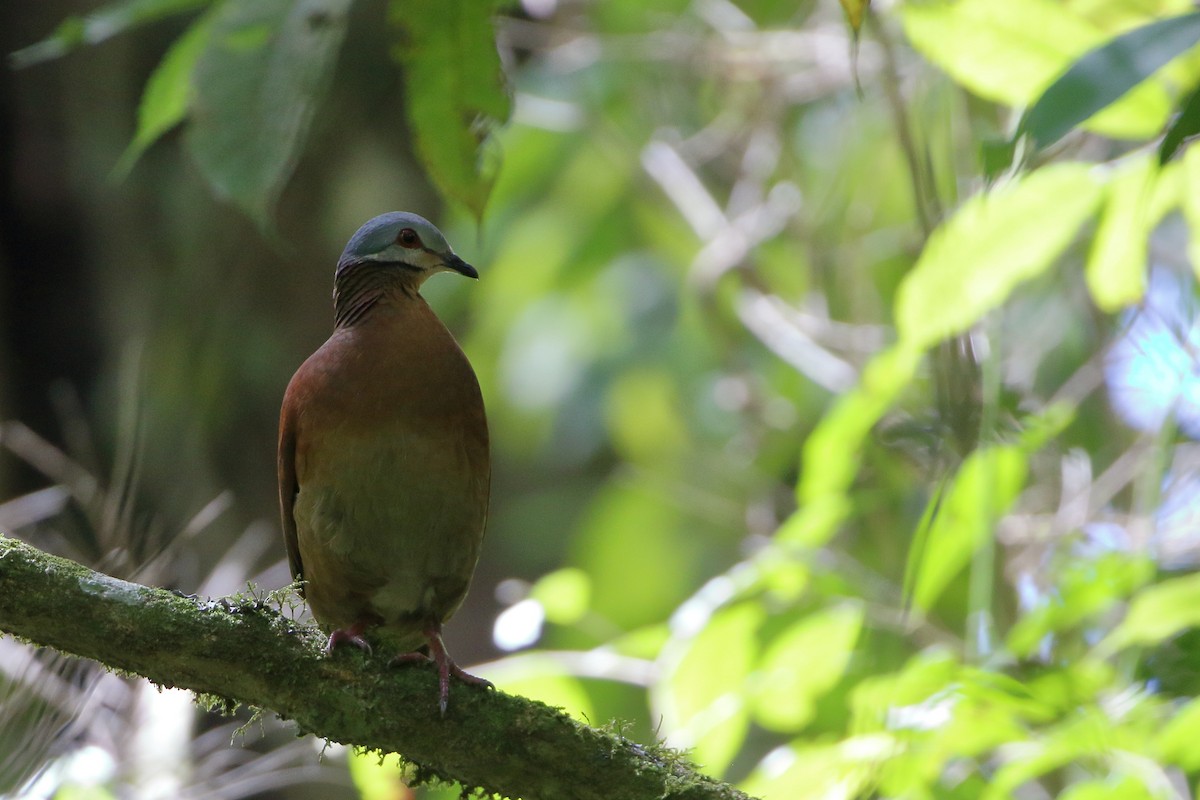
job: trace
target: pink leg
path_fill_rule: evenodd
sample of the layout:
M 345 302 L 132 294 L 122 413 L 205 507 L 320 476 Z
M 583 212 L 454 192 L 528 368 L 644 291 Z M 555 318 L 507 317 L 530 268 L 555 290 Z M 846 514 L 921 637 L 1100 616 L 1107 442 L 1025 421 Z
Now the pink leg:
M 329 636 L 326 647 L 326 652 L 331 653 L 338 646 L 344 644 L 351 644 L 370 654 L 373 650 L 363 635 L 367 626 L 366 622 L 358 621 L 347 628 L 334 630 Z
M 439 678 L 439 707 L 441 714 L 445 715 L 448 704 L 450 682 L 449 677 L 453 675 L 466 683 L 490 688 L 494 685 L 485 679 L 469 674 L 458 666 L 449 655 L 440 634 L 441 628 L 440 623 L 429 623 L 424 631 L 432 658 L 419 653 L 407 653 L 396 656 L 390 663 L 394 664 L 433 660 L 437 666 Z

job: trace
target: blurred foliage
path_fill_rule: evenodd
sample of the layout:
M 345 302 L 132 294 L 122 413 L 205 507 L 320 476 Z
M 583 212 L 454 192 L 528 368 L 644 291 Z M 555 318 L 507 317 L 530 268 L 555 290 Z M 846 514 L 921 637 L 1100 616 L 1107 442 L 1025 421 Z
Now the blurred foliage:
M 0 524 L 139 578 L 214 594 L 284 581 L 271 496 L 273 417 L 288 374 L 328 329 L 328 273 L 343 240 L 365 218 L 392 207 L 435 215 L 426 175 L 450 204 L 439 222 L 483 277 L 477 287 L 435 280 L 428 296 L 459 334 L 485 386 L 497 471 L 489 539 L 470 602 L 448 631 L 499 686 L 559 705 L 594 724 L 628 719 L 627 735 L 686 749 L 707 770 L 765 798 L 1192 797 L 1198 787 L 1200 472 L 1196 291 L 1200 268 L 1199 15 L 1188 0 L 933 0 L 886 5 L 780 0 L 526 0 L 518 7 L 486 3 L 129 0 L 62 22 L 49 38 L 16 52 L 15 86 L 61 68 L 64 87 L 94 71 L 126 88 L 124 104 L 102 113 L 82 90 L 59 89 L 69 161 L 57 186 L 81 212 L 84 244 L 65 252 L 94 294 L 102 358 L 74 404 L 58 401 L 61 435 L 45 440 L 10 422 L 0 441 L 54 485 L 11 491 Z M 285 748 L 274 725 L 227 764 L 197 760 L 222 724 L 196 713 L 195 747 L 176 751 L 175 797 L 203 796 L 201 777 L 225 776 L 221 797 L 304 790 L 296 776 L 316 755 Z M 321 779 L 364 798 L 406 796 L 395 763 L 331 752 Z M 139 788 L 136 755 L 82 711 L 67 752 L 99 748 L 112 762 L 98 792 Z M 24 757 L 62 797 L 86 796 L 47 743 Z M 0 701 L 37 721 L 20 675 L 4 658 Z M 211 199 L 209 188 L 275 233 L 272 243 Z M 103 61 L 110 39 L 153 55 Z M 193 163 L 168 140 L 182 123 Z M 129 725 L 137 704 L 104 700 Z M 253 760 L 258 779 L 233 780 Z M 102 184 L 115 163 L 125 182 Z

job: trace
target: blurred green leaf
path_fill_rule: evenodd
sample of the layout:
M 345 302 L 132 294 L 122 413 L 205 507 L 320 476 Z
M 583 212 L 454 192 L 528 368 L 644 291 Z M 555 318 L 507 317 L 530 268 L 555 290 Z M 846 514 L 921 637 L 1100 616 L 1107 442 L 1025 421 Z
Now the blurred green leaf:
M 863 442 L 875 425 L 893 404 L 898 394 L 910 383 L 920 360 L 920 351 L 896 345 L 876 355 L 864 369 L 858 388 L 840 397 L 822 419 L 803 445 L 801 475 L 797 488 L 798 510 L 781 525 L 776 537 L 779 542 L 815 547 L 821 546 L 836 533 L 837 527 L 849 512 L 850 505 L 846 494 L 860 466 L 860 455 Z
M 910 565 L 913 602 L 919 609 L 930 609 L 951 580 L 966 566 L 975 550 L 991 531 L 1001 515 L 1011 506 L 1024 486 L 1027 472 L 1026 454 L 1017 446 L 999 445 L 976 450 L 964 460 L 954 480 L 935 510 L 923 546 L 913 549 Z
M 1059 402 L 1045 407 L 1037 413 L 1024 417 L 1021 421 L 1020 445 L 1026 452 L 1031 453 L 1041 449 L 1058 437 L 1077 417 L 1076 409 L 1071 403 Z
M 403 795 L 406 790 L 402 777 L 403 764 L 397 754 L 382 755 L 378 752 L 367 752 L 351 751 L 347 756 L 348 772 L 361 800 L 395 800 Z
M 839 606 L 809 614 L 768 643 L 762 658 L 752 694 L 755 720 L 765 728 L 783 732 L 795 732 L 807 725 L 814 715 L 817 701 L 840 681 L 853 654 L 861 631 L 864 614 L 862 606 L 856 603 L 846 603 Z
M 1147 277 L 1147 252 L 1150 234 L 1168 208 L 1176 203 L 1173 181 L 1180 166 L 1173 164 L 1160 168 L 1146 154 L 1129 164 L 1109 180 L 1095 235 L 1089 253 L 1086 269 L 1088 287 L 1097 305 L 1104 311 L 1115 311 L 1139 301 L 1145 292 Z
M 903 746 L 895 737 L 882 733 L 850 736 L 833 744 L 808 742 L 801 740 L 773 750 L 765 757 L 740 787 L 750 795 L 774 800 L 813 800 L 870 796 L 868 790 L 877 778 L 880 766 L 903 753 Z
M 112 37 L 134 28 L 166 17 L 191 11 L 211 4 L 214 0 L 127 0 L 108 5 L 84 17 L 70 17 L 63 21 L 48 38 L 13 53 L 10 57 L 10 65 L 17 69 L 60 57 L 80 47 L 98 44 Z
M 1114 684 L 1116 672 L 1108 662 L 1087 658 L 1082 658 L 1062 664 L 1062 668 L 1050 670 L 1024 680 L 1023 685 L 1027 694 L 1033 699 L 1035 705 L 1025 709 L 1032 720 L 1042 722 L 1048 722 L 1059 716 L 1069 716 L 1083 708 L 1091 708 Z
M 1181 160 L 1182 183 L 1191 189 L 1183 192 L 1181 200 L 1182 213 L 1188 229 L 1188 238 L 1187 253 L 1193 275 L 1200 281 L 1200 193 L 1193 188 L 1200 185 L 1200 147 L 1189 147 Z
M 313 118 L 329 84 L 346 29 L 350 0 L 259 0 L 253 3 L 224 3 L 215 14 L 212 32 L 194 70 L 192 112 L 188 135 L 190 151 L 218 195 L 235 203 L 267 230 L 277 200 L 302 153 Z
M 1107 653 L 1137 645 L 1155 644 L 1170 638 L 1187 629 L 1200 625 L 1200 573 L 1182 577 L 1169 579 L 1144 589 L 1132 598 L 1128 612 L 1121 622 L 1100 645 L 1100 650 Z
M 587 573 L 578 568 L 564 568 L 545 575 L 536 582 L 530 592 L 530 596 L 541 604 L 547 620 L 556 624 L 570 625 L 580 620 L 588 612 L 591 593 L 591 580 Z
M 448 4 L 438 0 L 390 0 L 389 21 L 403 32 L 403 40 L 393 48 L 393 55 L 404 67 L 407 110 L 419 157 L 441 192 L 463 204 L 480 219 L 491 189 L 497 164 L 490 160 L 485 147 L 494 128 L 508 120 L 510 108 L 490 15 L 496 4 L 491 0 L 464 0 Z
M 592 581 L 591 609 L 621 630 L 663 620 L 675 605 L 691 592 L 697 551 L 693 526 L 682 527 L 683 510 L 652 486 L 617 478 L 597 492 L 579 524 L 574 562 L 587 571 Z
M 1104 746 L 1106 730 L 1104 723 L 1093 715 L 1088 715 L 1055 727 L 1042 736 L 1032 737 L 1019 747 L 1012 750 L 1012 757 L 996 770 L 981 800 L 1006 800 L 1012 797 L 1019 787 L 1052 771 L 1077 762 Z
M 1039 169 L 995 190 L 974 195 L 932 235 L 920 258 L 897 291 L 895 307 L 896 327 L 901 338 L 914 348 L 926 348 L 975 324 L 989 311 L 1003 303 L 1016 286 L 1046 270 L 1074 238 L 1079 227 L 1093 213 L 1102 195 L 1102 185 L 1093 175 L 1090 167 L 1083 164 L 1058 164 Z
M 1194 699 L 1183 704 L 1165 724 L 1155 737 L 1153 745 L 1158 757 L 1165 762 L 1179 767 L 1189 772 L 1194 772 L 1200 768 L 1200 749 L 1196 746 L 1200 738 L 1200 700 Z
M 1058 576 L 1057 582 L 1050 595 L 1042 604 L 1027 612 L 1017 620 L 1008 637 L 1008 648 L 1019 657 L 1029 657 L 1047 635 L 1072 628 L 1086 620 L 1110 609 L 1152 578 L 1154 570 L 1153 562 L 1146 558 L 1131 557 L 1123 553 L 1106 553 L 1097 558 L 1072 561 Z
M 696 761 L 708 774 L 719 775 L 724 772 L 741 746 L 749 726 L 749 716 L 746 703 L 747 680 L 758 658 L 758 631 L 766 616 L 761 603 L 743 602 L 718 610 L 694 637 L 668 646 L 663 658 L 668 664 L 665 675 L 653 692 L 654 707 L 662 716 L 669 741 L 691 748 Z
M 1029 134 L 1036 147 L 1042 148 L 1056 141 L 1069 131 L 1118 99 L 1176 57 L 1200 41 L 1200 11 L 1172 18 L 1157 20 L 1118 36 L 1075 61 L 1067 71 L 1044 91 L 1022 120 L 1017 133 Z
M 73 783 L 66 783 L 53 794 L 53 800 L 116 800 L 117 795 L 104 786 L 98 785 L 85 785 Z
M 121 178 L 127 175 L 143 152 L 168 131 L 184 120 L 187 113 L 191 90 L 192 72 L 208 41 L 212 26 L 212 15 L 206 14 L 193 23 L 172 45 L 148 80 L 139 105 L 137 129 L 133 139 L 114 168 L 114 177 Z
M 679 451 L 689 440 L 677 387 L 671 375 L 664 370 L 635 369 L 618 376 L 610 387 L 606 415 L 614 446 L 623 457 L 634 463 L 644 463 L 656 461 Z
M 912 655 L 898 672 L 877 674 L 864 678 L 851 692 L 854 725 L 859 729 L 872 730 L 891 723 L 888 718 L 892 710 L 923 703 L 947 688 L 958 683 L 964 669 L 959 660 L 945 648 L 930 648 Z
M 1171 159 L 1186 140 L 1200 133 L 1200 85 L 1184 99 L 1180 106 L 1180 110 L 1178 114 L 1168 127 L 1160 144 L 1158 152 L 1158 162 L 1160 166 L 1164 165 Z

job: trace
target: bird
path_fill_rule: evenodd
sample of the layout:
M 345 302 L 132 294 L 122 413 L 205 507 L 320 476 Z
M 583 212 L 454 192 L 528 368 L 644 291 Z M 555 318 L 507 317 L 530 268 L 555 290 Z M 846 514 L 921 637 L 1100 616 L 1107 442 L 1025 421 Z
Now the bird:
M 491 478 L 488 425 L 479 384 L 468 358 L 419 292 L 423 283 L 434 274 L 449 271 L 477 280 L 479 272 L 457 255 L 434 224 L 414 213 L 390 212 L 367 221 L 350 238 L 337 263 L 334 282 L 334 329 L 328 340 L 298 367 L 285 392 L 279 419 L 278 484 L 284 538 L 291 570 L 318 625 L 328 633 L 327 654 L 346 644 L 371 652 L 371 639 L 399 653 L 391 663 L 433 660 L 439 674 L 439 709 L 446 715 L 451 675 L 469 684 L 492 685 L 458 667 L 445 648 L 441 630 L 466 597 L 483 541 Z

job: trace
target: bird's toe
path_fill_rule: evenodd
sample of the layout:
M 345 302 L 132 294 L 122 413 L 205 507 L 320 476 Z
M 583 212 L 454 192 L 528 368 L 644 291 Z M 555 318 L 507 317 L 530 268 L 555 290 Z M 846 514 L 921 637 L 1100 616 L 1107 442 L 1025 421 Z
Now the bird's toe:
M 370 655 L 372 651 L 370 644 L 364 637 L 357 625 L 346 629 L 336 629 L 329 636 L 326 647 L 326 652 L 331 653 L 339 646 L 347 644 L 357 647 Z

